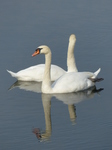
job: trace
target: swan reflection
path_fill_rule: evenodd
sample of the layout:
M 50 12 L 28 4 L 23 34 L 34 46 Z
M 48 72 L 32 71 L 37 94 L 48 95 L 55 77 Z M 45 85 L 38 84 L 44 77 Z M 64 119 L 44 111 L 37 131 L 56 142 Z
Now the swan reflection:
M 42 92 L 42 102 L 44 111 L 45 119 L 45 123 L 46 127 L 45 131 L 40 130 L 39 128 L 35 128 L 33 129 L 33 133 L 35 134 L 39 141 L 48 141 L 50 139 L 52 131 L 51 114 L 51 99 L 52 97 L 56 97 L 56 99 L 57 99 L 68 105 L 68 108 L 70 119 L 73 125 L 75 124 L 76 116 L 76 109 L 75 104 L 80 102 L 84 100 L 84 99 L 88 99 L 93 98 L 95 93 L 99 93 L 99 92 L 104 89 L 101 89 L 97 90 L 96 87 L 92 87 L 94 88 L 87 90 L 83 92 L 74 93 L 66 94 L 57 94 L 53 95 L 49 94 L 43 94 Z
M 51 98 L 55 95 L 47 94 L 42 94 L 42 102 L 44 111 L 45 119 L 45 124 L 46 128 L 45 131 L 40 130 L 40 128 L 34 128 L 32 132 L 35 134 L 39 141 L 46 141 L 50 140 L 51 135 L 52 131 L 51 115 Z M 70 116 L 71 121 L 75 121 L 76 117 L 76 113 L 75 109 L 76 111 L 74 104 L 70 104 L 69 106 L 68 104 L 68 108 Z
M 17 87 L 18 88 L 26 91 L 30 91 L 38 93 L 41 93 L 41 87 L 42 83 L 41 82 L 29 81 L 30 82 L 24 81 L 17 81 L 11 85 L 9 89 L 10 90 L 11 90 Z
M 46 128 L 45 131 L 42 131 L 38 128 L 34 128 L 33 131 L 34 135 L 35 134 L 38 139 L 38 140 L 43 141 L 48 141 L 50 139 L 52 130 L 51 119 L 51 101 L 52 95 L 46 94 L 42 94 L 42 102 L 44 111 L 45 119 Z
M 41 88 L 42 82 L 28 81 L 17 81 L 13 83 L 9 88 L 9 90 L 11 90 L 15 88 L 18 88 L 23 90 L 28 91 L 39 93 L 41 93 Z M 53 83 L 52 81 L 51 83 Z
M 43 131 L 38 128 L 34 128 L 32 132 L 35 134 L 39 141 L 48 141 L 50 139 L 52 131 L 51 114 L 51 98 L 54 97 L 58 100 L 62 101 L 64 104 L 68 105 L 68 110 L 71 122 L 73 123 L 71 124 L 75 124 L 76 118 L 76 109 L 75 104 L 76 104 L 84 100 L 90 99 L 93 98 L 96 93 L 98 93 L 103 90 L 102 88 L 98 89 L 97 90 L 95 86 L 87 90 L 79 92 L 74 93 L 58 94 L 41 94 L 42 98 L 42 102 L 44 111 L 45 119 L 45 123 L 46 129 Z M 17 87 L 26 91 L 30 91 L 38 93 L 42 92 L 41 91 L 41 82 L 28 82 L 18 81 L 14 83 L 9 89 L 10 90 Z
M 86 99 L 88 99 L 93 98 L 95 93 L 98 93 L 103 90 L 103 88 L 97 89 L 96 90 L 96 86 L 92 87 L 90 89 L 83 91 L 71 93 L 59 94 L 55 94 L 54 96 L 59 100 L 64 102 L 62 103 L 69 104 L 75 104 L 80 102 Z

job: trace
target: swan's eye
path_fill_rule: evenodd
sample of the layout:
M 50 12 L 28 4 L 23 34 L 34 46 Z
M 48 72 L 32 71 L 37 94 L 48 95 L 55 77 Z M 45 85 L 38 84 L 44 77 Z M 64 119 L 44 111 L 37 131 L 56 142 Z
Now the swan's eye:
M 38 52 L 37 51 L 41 52 L 39 51 L 43 48 L 38 48 L 34 51 Z

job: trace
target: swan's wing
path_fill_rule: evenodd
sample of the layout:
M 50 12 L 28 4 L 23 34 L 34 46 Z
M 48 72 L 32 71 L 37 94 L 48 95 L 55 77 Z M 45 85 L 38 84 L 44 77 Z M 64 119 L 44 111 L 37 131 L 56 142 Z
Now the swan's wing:
M 52 84 L 52 89 L 53 87 L 54 92 L 61 93 L 66 93 L 75 92 L 79 91 L 84 90 L 92 86 L 94 86 L 94 84 L 91 80 L 87 79 L 92 76 L 91 75 L 79 72 L 78 73 L 70 72 L 72 73 L 67 73 L 62 76 Z

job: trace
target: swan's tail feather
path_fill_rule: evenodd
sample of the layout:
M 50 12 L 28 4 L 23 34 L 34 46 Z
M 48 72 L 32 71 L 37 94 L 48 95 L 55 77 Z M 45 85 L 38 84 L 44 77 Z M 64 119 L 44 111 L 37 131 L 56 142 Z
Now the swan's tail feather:
M 94 71 L 95 78 L 96 78 L 101 70 L 101 68 L 99 68 L 95 73 Z
M 88 78 L 93 82 L 99 82 L 105 79 L 101 78 Z
M 6 71 L 10 73 L 12 77 L 17 77 L 16 73 L 15 73 L 11 71 L 8 70 Z

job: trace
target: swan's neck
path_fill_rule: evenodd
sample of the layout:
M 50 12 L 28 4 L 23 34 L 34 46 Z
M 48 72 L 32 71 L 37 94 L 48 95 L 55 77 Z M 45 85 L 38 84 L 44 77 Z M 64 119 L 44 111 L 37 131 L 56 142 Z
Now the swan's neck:
M 75 42 L 69 42 L 68 48 L 67 61 L 68 72 L 78 72 L 76 65 L 74 54 L 74 52 Z
M 51 89 L 51 77 L 50 73 L 51 67 L 51 52 L 47 53 L 49 54 L 45 54 L 45 67 L 43 79 L 42 86 L 42 92 L 45 93 L 50 93 Z

